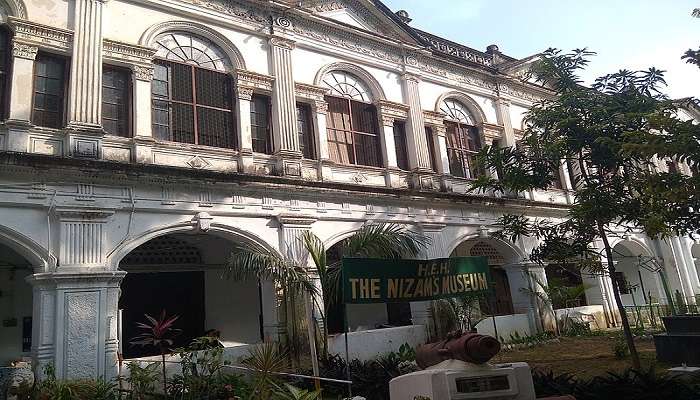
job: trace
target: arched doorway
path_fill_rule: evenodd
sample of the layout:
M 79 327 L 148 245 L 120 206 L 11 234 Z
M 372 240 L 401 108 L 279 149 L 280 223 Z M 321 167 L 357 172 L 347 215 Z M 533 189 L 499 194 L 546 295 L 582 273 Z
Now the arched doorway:
M 33 267 L 30 262 L 12 248 L 0 243 L 0 365 L 4 366 L 13 361 L 31 357 L 33 301 L 32 287 L 25 279 L 33 274 Z
M 483 299 L 480 303 L 482 313 L 490 315 L 507 315 L 514 314 L 514 309 L 511 288 L 507 273 L 504 266 L 509 264 L 515 261 L 516 256 L 512 250 L 508 248 L 503 244 L 494 240 L 484 239 L 477 238 L 465 241 L 455 248 L 450 257 L 459 257 L 482 256 L 488 259 L 492 279 L 495 286 L 492 298 Z
M 121 316 L 121 348 L 125 358 L 135 358 L 155 355 L 157 350 L 130 345 L 129 341 L 139 333 L 136 323 L 145 321 L 144 313 L 156 317 L 164 310 L 170 315 L 180 315 L 175 327 L 183 330 L 176 338 L 173 348 L 187 345 L 193 339 L 213 331 L 217 333 L 225 347 L 239 347 L 260 342 L 264 336 L 262 327 L 263 313 L 262 300 L 263 290 L 259 282 L 236 282 L 222 278 L 224 266 L 231 252 L 235 250 L 236 244 L 223 238 L 209 234 L 174 233 L 154 238 L 134 249 L 120 261 L 119 268 L 128 273 L 122 282 L 119 305 Z M 275 293 L 264 293 L 271 296 Z
M 347 304 L 348 327 L 349 331 L 359 331 L 412 325 L 412 317 L 410 303 L 402 303 L 362 304 Z M 344 321 L 345 315 L 342 302 L 339 301 L 332 304 L 328 312 L 327 318 L 328 332 L 331 334 L 336 334 L 344 332 Z M 332 246 L 327 250 L 326 254 L 328 266 L 340 261 L 342 256 L 342 241 Z
M 615 278 L 619 285 L 622 301 L 625 306 L 642 305 L 658 303 L 664 294 L 660 286 L 660 282 L 656 264 L 652 262 L 653 258 L 647 249 L 638 243 L 633 241 L 626 240 L 616 244 L 613 248 L 613 259 L 616 271 Z

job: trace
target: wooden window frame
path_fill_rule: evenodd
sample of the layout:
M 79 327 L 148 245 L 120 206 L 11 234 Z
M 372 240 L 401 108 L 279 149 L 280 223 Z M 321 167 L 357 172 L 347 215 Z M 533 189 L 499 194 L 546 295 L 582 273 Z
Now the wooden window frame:
M 133 137 L 133 80 L 131 69 L 107 64 L 103 64 L 103 73 L 108 70 L 117 71 L 125 74 L 126 78 L 126 86 L 123 94 L 125 99 L 126 119 L 124 123 L 126 131 L 121 133 L 106 132 L 109 134 L 121 137 Z M 104 113 L 104 105 L 105 101 L 104 96 L 104 80 L 103 78 L 102 116 L 103 122 L 105 118 Z M 111 117 L 106 119 L 112 119 Z
M 349 165 L 363 166 L 367 167 L 380 168 L 384 168 L 384 162 L 381 149 L 381 133 L 379 128 L 378 115 L 376 108 L 373 104 L 361 102 L 343 97 L 331 96 L 326 97 L 334 100 L 327 101 L 330 108 L 333 101 L 344 102 L 346 103 L 349 119 L 350 129 L 341 129 L 327 125 L 327 135 L 332 131 L 343 132 L 352 136 L 352 160 L 349 159 Z M 375 150 L 377 165 L 373 165 L 359 164 L 357 154 L 357 140 L 355 140 L 356 135 L 375 137 L 377 147 Z M 355 122 L 353 118 L 353 106 L 359 105 L 373 107 L 373 126 L 376 133 L 364 132 L 355 130 Z M 328 143 L 337 143 L 337 141 L 331 140 L 328 136 Z M 343 163 L 339 160 L 333 160 L 339 163 Z M 344 143 L 346 146 L 348 143 Z
M 308 104 L 300 102 L 296 103 L 297 113 L 297 121 L 298 127 L 303 127 L 303 130 L 299 130 L 299 145 L 302 152 L 302 156 L 306 159 L 316 159 L 316 151 L 313 118 L 312 116 L 313 112 L 311 106 Z M 303 118 L 300 114 L 300 110 L 303 110 L 304 116 Z
M 251 99 L 251 114 L 250 118 L 251 122 L 251 143 L 254 152 L 270 155 L 274 153 L 273 144 L 273 129 L 271 97 L 268 95 L 255 93 Z M 252 115 L 261 113 L 254 109 L 255 99 L 265 101 L 266 126 L 258 126 L 253 123 L 254 119 Z M 255 136 L 256 128 L 262 128 L 265 132 L 265 151 L 261 151 L 257 149 L 255 144 L 256 138 Z
M 189 68 L 191 76 L 191 83 L 192 101 L 173 100 L 173 85 L 171 73 L 169 71 L 168 82 L 168 98 L 154 96 L 152 90 L 151 111 L 153 114 L 154 106 L 154 101 L 160 101 L 169 104 L 169 114 L 168 129 L 171 142 L 184 143 L 196 145 L 200 145 L 200 136 L 197 110 L 201 108 L 229 113 L 230 118 L 231 128 L 230 147 L 220 147 L 212 146 L 210 147 L 233 149 L 237 149 L 236 114 L 236 95 L 233 88 L 233 81 L 231 75 L 218 70 L 158 58 L 153 62 L 162 65 L 175 64 Z M 196 73 L 197 69 L 208 71 L 226 76 L 231 89 L 229 101 L 231 105 L 231 109 L 222 108 L 198 103 L 197 98 L 197 82 Z M 192 122 L 193 130 L 194 143 L 182 142 L 173 140 L 173 109 L 172 104 L 184 105 L 191 108 L 193 116 Z
M 31 114 L 30 116 L 32 124 L 52 129 L 62 129 L 66 125 L 67 103 L 65 100 L 67 96 L 70 75 L 70 58 L 65 56 L 40 51 L 35 58 L 34 69 L 32 73 L 32 87 Z M 36 100 L 37 90 L 36 86 L 37 72 L 37 63 L 44 58 L 52 58 L 56 60 L 60 60 L 63 64 L 62 88 L 61 90 L 62 94 L 58 95 L 60 104 L 58 112 L 61 114 L 57 126 L 47 126 L 36 123 L 35 114 L 36 116 Z
M 429 153 L 429 157 L 430 167 L 433 172 L 437 172 L 438 170 L 436 149 L 435 146 L 435 134 L 433 128 L 429 126 L 425 126 L 425 131 L 427 144 L 427 148 Z
M 406 122 L 399 120 L 395 120 L 393 126 L 393 131 L 396 156 L 397 161 L 397 165 L 401 170 L 408 171 L 410 168 L 409 164 L 408 151 L 408 147 L 406 139 Z
M 447 150 L 450 167 L 450 173 L 452 176 L 469 179 L 474 179 L 484 172 L 482 171 L 475 171 L 472 160 L 483 146 L 479 131 L 477 127 L 472 125 L 451 121 L 445 121 L 445 125 L 447 132 Z M 469 136 L 470 132 L 474 134 L 479 141 L 475 149 L 470 148 L 469 143 Z M 456 143 L 451 142 L 450 128 L 454 128 Z M 454 171 L 452 167 L 458 163 L 462 169 L 461 174 L 457 173 L 461 171 Z M 454 157 L 459 157 L 456 161 Z

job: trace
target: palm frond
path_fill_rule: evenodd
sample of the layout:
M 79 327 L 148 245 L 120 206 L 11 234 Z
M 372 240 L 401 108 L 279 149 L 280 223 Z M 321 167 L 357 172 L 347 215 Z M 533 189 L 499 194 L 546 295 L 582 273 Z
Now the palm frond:
M 306 268 L 295 263 L 294 261 L 286 259 L 270 251 L 264 250 L 245 248 L 241 248 L 231 254 L 226 264 L 225 277 L 238 281 L 253 280 L 270 280 L 278 282 L 291 290 L 306 291 L 312 294 L 316 294 L 317 290 L 308 274 Z
M 700 18 L 700 8 L 695 8 L 692 12 L 692 16 L 698 18 Z
M 314 234 L 310 231 L 305 231 L 302 237 L 302 240 L 305 248 L 308 252 L 314 263 L 319 273 L 323 273 L 327 266 L 327 260 L 326 249 L 322 241 Z
M 430 243 L 430 239 L 426 236 L 414 231 L 412 231 L 401 225 L 395 224 L 369 224 L 360 229 L 351 237 L 343 241 L 343 256 L 349 257 L 387 258 L 385 259 L 417 257 Z

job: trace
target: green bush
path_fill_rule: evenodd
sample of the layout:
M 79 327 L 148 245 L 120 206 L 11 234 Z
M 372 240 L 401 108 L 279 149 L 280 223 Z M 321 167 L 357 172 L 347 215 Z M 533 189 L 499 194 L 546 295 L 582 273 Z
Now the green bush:
M 629 356 L 629 349 L 625 340 L 624 334 L 620 334 L 616 335 L 612 347 L 613 353 L 616 359 L 623 359 Z
M 596 377 L 589 380 L 576 380 L 570 374 L 556 375 L 550 372 L 533 371 L 533 379 L 538 397 L 568 395 L 572 395 L 578 400 L 657 400 L 661 399 L 676 400 L 697 400 L 700 387 L 697 382 L 686 382 L 669 376 L 665 374 L 659 374 L 653 369 L 642 371 L 628 370 L 620 374 L 610 373 L 604 376 Z

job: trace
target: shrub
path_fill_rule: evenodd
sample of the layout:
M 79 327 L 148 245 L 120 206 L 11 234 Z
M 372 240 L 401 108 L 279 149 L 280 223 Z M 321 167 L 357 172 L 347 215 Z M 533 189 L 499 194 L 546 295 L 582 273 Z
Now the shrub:
M 629 356 L 629 349 L 627 345 L 624 336 L 621 334 L 616 335 L 612 345 L 613 349 L 614 356 L 618 359 L 623 359 Z

